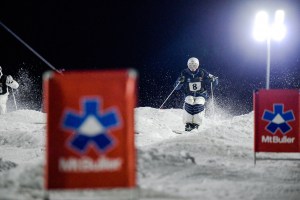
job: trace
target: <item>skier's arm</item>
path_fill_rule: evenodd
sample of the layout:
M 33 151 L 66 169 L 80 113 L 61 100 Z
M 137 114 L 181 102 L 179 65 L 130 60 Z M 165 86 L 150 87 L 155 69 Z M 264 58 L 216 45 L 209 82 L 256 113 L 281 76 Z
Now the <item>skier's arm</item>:
M 14 89 L 17 89 L 19 86 L 19 84 L 13 79 L 11 75 L 8 75 L 6 81 L 6 85 Z
M 212 83 L 214 87 L 218 85 L 218 77 L 211 74 L 205 70 L 203 68 L 204 76 L 206 81 L 205 82 L 209 84 Z
M 176 86 L 178 87 L 174 90 L 180 90 L 182 87 L 185 80 L 185 77 L 181 74 L 177 79 L 174 86 L 175 88 Z

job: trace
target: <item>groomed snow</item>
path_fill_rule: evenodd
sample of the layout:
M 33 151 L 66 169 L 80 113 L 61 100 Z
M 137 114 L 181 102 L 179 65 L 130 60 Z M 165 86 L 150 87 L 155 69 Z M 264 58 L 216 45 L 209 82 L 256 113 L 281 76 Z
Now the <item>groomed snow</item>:
M 135 131 L 138 160 L 138 189 L 129 192 L 123 190 L 99 191 L 78 191 L 62 193 L 50 192 L 51 199 L 76 199 L 193 199 L 209 199 L 213 200 L 226 199 L 250 199 L 270 199 L 274 200 L 289 199 L 300 200 L 300 160 L 259 160 L 255 167 L 253 161 L 253 113 L 232 117 L 217 109 L 215 117 L 207 117 L 199 130 L 184 134 L 176 134 L 172 130 L 183 130 L 184 126 L 181 119 L 182 109 L 170 109 L 160 110 L 148 107 L 140 107 L 135 110 L 136 114 Z M 43 187 L 43 173 L 45 150 L 45 113 L 29 110 L 21 110 L 0 115 L 0 200 L 9 199 L 13 200 L 22 199 L 43 199 L 45 195 Z M 259 153 L 258 158 L 285 158 L 300 159 L 299 154 L 265 154 Z

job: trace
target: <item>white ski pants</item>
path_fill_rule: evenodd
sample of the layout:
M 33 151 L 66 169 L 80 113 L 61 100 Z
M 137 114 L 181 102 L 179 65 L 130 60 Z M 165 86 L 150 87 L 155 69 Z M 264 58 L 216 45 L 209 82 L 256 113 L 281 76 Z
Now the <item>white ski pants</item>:
M 7 113 L 6 112 L 6 106 L 8 98 L 8 93 L 9 95 L 8 91 L 6 94 L 0 95 L 0 115 L 3 114 Z
M 205 103 L 205 98 L 203 97 L 198 97 L 188 96 L 185 98 L 184 107 L 183 122 L 186 123 L 194 123 L 200 125 L 201 125 L 204 117 L 205 111 L 204 105 Z

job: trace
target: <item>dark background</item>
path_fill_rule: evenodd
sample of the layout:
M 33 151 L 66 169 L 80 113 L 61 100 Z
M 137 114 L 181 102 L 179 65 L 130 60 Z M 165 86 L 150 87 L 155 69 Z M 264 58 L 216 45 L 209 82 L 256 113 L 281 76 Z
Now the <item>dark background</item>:
M 186 66 L 188 58 L 192 56 L 199 58 L 202 67 L 211 73 L 219 77 L 220 81 L 219 85 L 214 92 L 218 105 L 234 114 L 242 114 L 252 111 L 252 94 L 253 90 L 265 87 L 266 55 L 266 42 L 256 42 L 252 37 L 252 31 L 254 19 L 256 12 L 262 9 L 268 11 L 272 20 L 275 10 L 284 9 L 286 13 L 287 36 L 280 42 L 271 42 L 271 88 L 299 88 L 300 68 L 299 54 L 300 46 L 300 31 L 299 27 L 300 11 L 300 2 L 295 0 L 269 1 L 224 0 L 220 1 L 182 0 L 99 1 L 60 1 L 56 0 L 48 1 L 20 1 L 0 0 L 0 20 L 47 60 L 58 69 L 72 70 L 77 69 L 105 69 L 136 68 L 139 73 L 139 97 L 138 106 L 144 106 L 159 107 L 173 89 L 173 85 L 178 75 Z M 50 68 L 2 28 L 0 28 L 0 64 L 3 68 L 5 73 L 13 75 L 19 82 L 21 86 L 16 96 L 21 102 L 27 102 L 26 107 L 32 109 L 40 109 L 41 103 L 41 92 L 42 74 Z M 165 108 L 177 108 L 182 106 L 182 96 L 181 92 L 175 92 L 165 105 Z

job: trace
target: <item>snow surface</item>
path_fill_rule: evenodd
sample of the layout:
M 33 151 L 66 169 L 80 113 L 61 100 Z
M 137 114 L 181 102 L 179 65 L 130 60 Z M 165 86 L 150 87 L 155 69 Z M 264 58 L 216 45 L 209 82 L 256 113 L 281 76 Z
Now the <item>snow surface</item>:
M 300 160 L 283 160 L 278 158 L 291 159 L 300 159 L 299 154 L 258 154 L 258 158 L 277 158 L 272 160 L 259 160 L 255 167 L 253 161 L 253 113 L 239 116 L 231 116 L 217 109 L 215 117 L 207 117 L 199 130 L 181 134 L 175 134 L 172 130 L 182 130 L 184 126 L 181 119 L 182 109 L 170 109 L 160 110 L 148 107 L 140 107 L 135 110 L 136 114 L 135 131 L 138 161 L 137 181 L 138 185 L 137 189 L 129 191 L 120 189 L 101 191 L 83 191 L 53 192 L 49 193 L 51 199 L 178 199 L 206 199 L 210 200 L 229 199 L 270 199 L 274 200 L 289 199 L 300 200 Z M 44 188 L 43 171 L 45 156 L 45 113 L 29 110 L 20 110 L 0 115 L 0 200 L 9 199 L 13 200 L 22 199 L 43 199 L 46 194 Z

